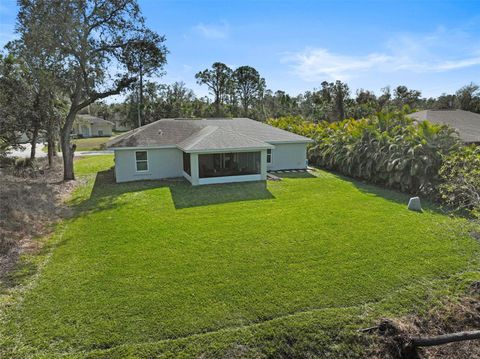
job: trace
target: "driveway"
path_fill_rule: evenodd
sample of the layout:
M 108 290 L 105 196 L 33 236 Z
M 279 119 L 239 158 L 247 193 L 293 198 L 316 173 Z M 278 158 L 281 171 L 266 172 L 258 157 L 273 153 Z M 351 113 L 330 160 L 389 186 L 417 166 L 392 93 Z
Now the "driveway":
M 31 148 L 31 144 L 24 144 L 18 149 L 10 149 L 7 155 L 9 157 L 27 158 L 30 157 Z M 83 156 L 87 156 L 102 155 L 113 154 L 113 151 L 109 150 L 101 150 L 97 151 L 76 151 L 74 155 L 78 157 Z M 43 151 L 45 145 L 39 142 L 36 146 L 36 157 L 46 157 L 47 153 Z M 61 155 L 61 153 L 58 154 Z
M 30 157 L 31 148 L 31 144 L 23 144 L 17 149 L 12 149 L 8 151 L 7 156 L 10 157 L 26 158 Z M 47 153 L 43 151 L 44 145 L 45 144 L 39 143 L 37 144 L 36 145 L 36 157 L 46 157 Z

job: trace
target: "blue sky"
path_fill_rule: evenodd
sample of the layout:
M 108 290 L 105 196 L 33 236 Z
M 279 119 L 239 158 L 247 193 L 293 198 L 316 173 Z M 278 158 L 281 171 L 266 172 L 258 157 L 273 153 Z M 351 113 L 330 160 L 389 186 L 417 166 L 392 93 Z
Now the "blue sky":
M 166 83 L 182 80 L 199 95 L 206 95 L 208 90 L 195 84 L 194 74 L 219 60 L 233 67 L 248 65 L 255 67 L 267 81 L 267 86 L 273 90 L 282 89 L 294 94 L 318 87 L 322 81 L 339 79 L 348 82 L 353 93 L 358 88 L 370 89 L 378 93 L 382 87 L 402 84 L 422 91 L 423 96 L 437 96 L 445 92 L 453 92 L 470 81 L 480 83 L 480 1 L 315 1 L 251 0 L 235 1 L 139 0 L 140 5 L 150 27 L 167 38 L 166 44 L 170 52 L 165 76 L 158 81 Z M 16 12 L 16 2 L 12 0 L 0 0 L 0 46 L 12 38 Z

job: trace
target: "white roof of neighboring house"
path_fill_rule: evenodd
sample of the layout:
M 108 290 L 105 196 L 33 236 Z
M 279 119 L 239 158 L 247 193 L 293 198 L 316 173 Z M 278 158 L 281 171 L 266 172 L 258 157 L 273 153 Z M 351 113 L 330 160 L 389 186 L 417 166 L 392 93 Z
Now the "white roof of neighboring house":
M 438 124 L 448 125 L 457 130 L 461 140 L 465 142 L 480 142 L 480 114 L 462 110 L 425 110 L 410 114 L 409 116 L 415 120 L 420 121 L 428 120 L 430 122 Z
M 76 120 L 78 120 L 82 122 L 89 122 L 91 125 L 96 124 L 107 124 L 113 126 L 114 124 L 113 122 L 105 120 L 101 118 L 86 114 L 82 114 L 77 116 Z
M 273 148 L 272 144 L 281 143 L 307 143 L 313 140 L 248 118 L 222 118 L 220 119 L 163 119 L 130 131 L 107 142 L 107 148 L 132 148 L 139 147 L 143 148 L 152 147 L 177 147 L 187 152 L 256 148 Z

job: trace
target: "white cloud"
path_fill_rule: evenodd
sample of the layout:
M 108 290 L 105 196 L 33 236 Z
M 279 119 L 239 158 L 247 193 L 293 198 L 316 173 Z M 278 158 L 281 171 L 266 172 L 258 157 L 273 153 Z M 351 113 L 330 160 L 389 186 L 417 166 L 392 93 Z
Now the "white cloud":
M 390 57 L 382 54 L 371 54 L 361 57 L 355 57 L 333 53 L 326 49 L 321 48 L 317 49 L 310 48 L 300 53 L 288 55 L 285 60 L 289 62 L 293 62 L 294 71 L 303 79 L 307 81 L 315 81 L 327 78 L 332 79 L 346 80 L 350 78 L 356 73 L 369 71 L 375 67 L 388 63 L 391 59 Z
M 336 53 L 324 48 L 309 48 L 297 53 L 289 53 L 283 58 L 284 62 L 292 64 L 293 70 L 303 81 L 335 80 L 341 80 L 345 81 L 360 76 L 404 71 L 414 73 L 425 73 L 446 72 L 480 65 L 480 43 L 462 31 L 449 31 L 440 27 L 436 32 L 422 36 L 408 35 L 397 35 L 389 40 L 382 51 L 358 56 Z
M 195 26 L 194 30 L 206 38 L 211 39 L 224 39 L 229 36 L 230 28 L 227 22 L 222 22 L 219 24 L 208 24 L 200 23 Z

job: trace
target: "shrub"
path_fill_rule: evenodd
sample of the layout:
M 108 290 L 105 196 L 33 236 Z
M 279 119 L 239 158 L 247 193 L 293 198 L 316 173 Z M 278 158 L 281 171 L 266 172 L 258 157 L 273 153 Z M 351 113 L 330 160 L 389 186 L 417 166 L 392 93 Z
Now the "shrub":
M 443 201 L 454 209 L 459 210 L 467 210 L 476 217 L 480 219 L 480 147 L 473 146 L 465 146 L 445 157 L 439 173 L 442 183 L 439 187 L 439 191 Z
M 36 165 L 35 160 L 33 160 L 29 158 L 20 158 L 15 161 L 15 162 L 13 170 L 13 174 L 16 176 L 27 177 L 35 177 L 38 169 Z
M 311 138 L 315 138 L 319 136 L 324 132 L 325 128 L 324 126 L 319 126 L 313 122 L 305 120 L 302 116 L 287 116 L 274 119 L 268 119 L 267 123 L 273 126 L 304 136 Z
M 0 154 L 0 168 L 9 168 L 14 166 L 16 161 L 16 159 L 11 157 L 8 157 L 4 155 Z
M 309 150 L 309 158 L 310 162 L 325 168 L 337 171 L 345 175 L 393 188 L 410 193 L 432 194 L 436 192 L 436 187 L 439 183 L 438 172 L 442 162 L 442 157 L 459 146 L 458 138 L 454 134 L 454 130 L 446 126 L 435 125 L 427 122 L 416 124 L 402 113 L 380 113 L 373 117 L 359 120 L 350 119 L 335 123 L 321 122 L 317 124 L 303 120 L 297 117 L 288 117 L 267 121 L 273 125 L 312 138 L 315 142 Z

